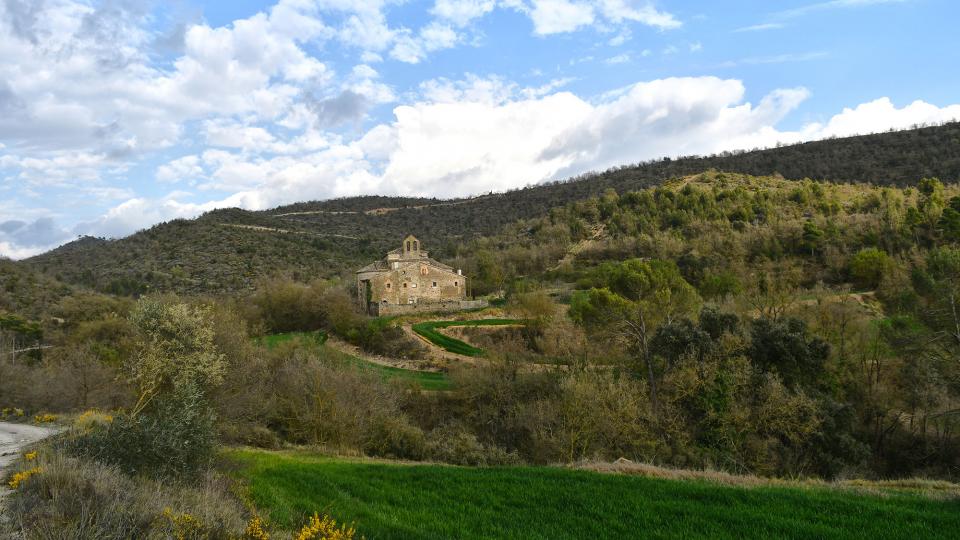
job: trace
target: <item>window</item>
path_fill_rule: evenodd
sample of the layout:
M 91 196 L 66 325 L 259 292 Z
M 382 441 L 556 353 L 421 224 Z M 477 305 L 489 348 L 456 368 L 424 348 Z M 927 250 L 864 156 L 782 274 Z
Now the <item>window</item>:
M 437 282 L 435 281 L 432 282 L 432 287 L 436 288 L 437 286 Z
M 455 286 L 459 286 L 458 281 L 455 281 L 454 284 Z
M 404 283 L 403 286 L 405 288 L 407 288 L 408 284 L 406 283 Z
M 386 287 L 388 290 L 391 289 L 391 283 L 387 282 L 389 283 L 386 283 Z
M 413 244 L 413 249 L 414 251 L 418 251 L 419 250 L 419 246 L 418 241 L 414 241 Z
M 418 286 L 418 284 L 416 283 L 412 283 L 411 286 L 413 288 L 417 288 Z
M 406 243 L 406 251 L 411 251 L 411 242 L 408 240 Z

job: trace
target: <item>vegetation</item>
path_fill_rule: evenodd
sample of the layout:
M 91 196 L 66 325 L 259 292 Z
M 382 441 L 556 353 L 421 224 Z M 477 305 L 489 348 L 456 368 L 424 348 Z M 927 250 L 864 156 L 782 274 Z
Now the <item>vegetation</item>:
M 448 321 L 430 321 L 418 323 L 411 325 L 414 331 L 436 345 L 450 352 L 467 356 L 480 356 L 484 354 L 483 350 L 451 337 L 438 331 L 438 329 L 456 327 L 498 326 L 523 324 L 524 321 L 512 319 L 476 319 L 478 320 Z
M 330 350 L 326 350 L 323 355 L 339 356 L 344 364 L 352 366 L 362 371 L 366 371 L 377 374 L 384 381 L 396 380 L 402 382 L 410 382 L 424 390 L 437 391 L 449 390 L 451 386 L 449 378 L 443 373 L 439 372 L 423 371 L 380 365 L 351 355 Z M 323 346 L 327 339 L 326 334 L 321 331 L 315 332 L 294 332 L 264 336 L 257 341 L 272 350 L 282 344 L 294 341 L 301 341 L 307 344 L 312 344 L 318 347 Z
M 764 150 L 654 161 L 625 166 L 560 182 L 454 201 L 375 196 L 302 203 L 256 213 L 233 209 L 213 211 L 196 220 L 174 220 L 118 241 L 86 238 L 26 261 L 29 267 L 61 281 L 116 294 L 143 294 L 160 290 L 183 293 L 218 292 L 247 292 L 262 279 L 282 272 L 300 281 L 341 276 L 394 248 L 397 240 L 409 232 L 418 236 L 437 258 L 448 259 L 464 253 L 458 246 L 477 237 L 493 235 L 518 220 L 539 217 L 548 209 L 603 194 L 610 189 L 622 194 L 711 169 L 755 175 L 778 175 L 795 180 L 806 178 L 839 182 L 870 182 L 876 185 L 908 187 L 928 176 L 951 182 L 960 180 L 960 123 L 918 129 L 806 143 Z
M 622 538 L 640 535 L 662 538 L 812 538 L 950 538 L 960 524 L 956 501 L 931 500 L 909 495 L 867 496 L 836 489 L 788 487 L 727 487 L 700 481 L 684 482 L 553 468 L 467 468 L 430 465 L 395 464 L 253 451 L 233 451 L 229 455 L 243 466 L 236 473 L 247 482 L 252 499 L 280 524 L 296 523 L 318 506 L 355 523 L 358 533 L 369 538 Z
M 41 450 L 39 462 L 17 463 L 18 489 L 3 503 L 24 537 L 47 537 L 46 515 L 69 527 L 93 526 L 92 536 L 178 535 L 197 522 L 233 534 L 259 516 L 243 502 L 206 517 L 163 492 L 164 509 L 121 493 L 130 485 L 173 485 L 201 497 L 218 473 L 217 446 L 244 445 L 275 450 L 297 444 L 330 454 L 483 466 L 525 466 L 627 460 L 661 466 L 773 478 L 960 479 L 960 239 L 957 234 L 960 186 L 927 177 L 905 188 L 750 176 L 713 170 L 677 178 L 657 177 L 655 188 L 596 191 L 597 187 L 655 182 L 636 171 L 677 171 L 664 161 L 573 182 L 466 201 L 406 201 L 404 210 L 363 207 L 383 200 L 343 200 L 267 214 L 226 211 L 142 233 L 157 241 L 144 248 L 117 242 L 84 241 L 26 263 L 0 264 L 0 282 L 16 284 L 0 300 L 0 416 L 35 422 L 78 418 L 78 424 Z M 769 534 L 843 535 L 836 508 L 853 515 L 856 531 L 874 531 L 883 515 L 898 516 L 878 534 L 925 534 L 947 529 L 936 503 L 899 495 L 877 501 L 833 492 L 745 491 L 528 468 L 474 470 L 432 467 L 398 469 L 428 479 L 439 470 L 455 489 L 444 500 L 473 496 L 474 484 L 491 493 L 490 508 L 445 523 L 524 536 L 523 524 L 496 520 L 511 504 L 522 510 L 537 499 L 514 501 L 520 485 L 571 501 L 588 519 L 562 519 L 557 510 L 516 515 L 546 531 L 586 535 L 621 526 L 626 504 L 653 532 L 687 531 L 722 536 L 756 516 L 697 505 L 716 497 L 724 506 L 761 508 Z M 275 219 L 302 233 L 321 223 L 341 223 L 397 238 L 391 228 L 450 214 L 461 216 L 437 230 L 439 255 L 469 274 L 472 291 L 498 301 L 476 321 L 431 321 L 418 328 L 442 346 L 483 357 L 469 363 L 435 356 L 392 318 L 372 318 L 358 311 L 352 283 L 337 276 L 388 247 L 340 237 L 316 249 L 334 251 L 307 273 L 265 276 L 266 263 L 233 273 L 243 254 L 226 255 L 232 236 L 260 246 L 263 233 L 283 237 L 263 252 L 287 271 L 315 253 L 300 247 L 307 234 L 263 230 Z M 277 473 L 334 474 L 323 497 L 365 477 L 388 497 L 330 515 L 340 524 L 356 522 L 359 534 L 394 534 L 410 520 L 441 536 L 449 529 L 416 513 L 449 511 L 374 481 L 393 469 L 311 460 L 277 466 Z M 327 498 L 296 508 L 274 501 L 267 486 L 252 488 L 288 528 L 299 529 Z M 521 216 L 490 233 L 468 222 L 487 203 L 505 209 L 483 225 Z M 96 513 L 129 504 L 131 512 L 85 519 L 77 493 L 97 496 Z M 170 255 L 186 265 L 153 281 L 138 273 Z M 952 132 L 950 126 L 878 137 L 878 144 Z M 582 189 L 592 195 L 545 209 L 525 205 Z M 397 367 L 369 363 L 333 348 L 344 341 Z M 851 159 L 870 151 L 855 140 L 823 143 Z M 196 226 L 208 227 L 189 250 L 170 247 Z M 905 516 L 919 514 L 944 527 L 930 532 Z M 159 289 L 197 292 L 230 290 L 228 295 L 160 294 Z M 657 508 L 655 492 L 671 503 L 646 517 L 644 508 Z M 115 268 L 96 258 L 107 251 L 118 258 Z M 583 487 L 583 496 L 561 490 L 566 483 Z M 136 529 L 142 519 L 167 529 Z M 828 161 L 826 170 L 843 171 L 848 165 Z M 322 234 L 351 234 L 333 225 Z M 309 526 L 329 527 L 320 514 Z

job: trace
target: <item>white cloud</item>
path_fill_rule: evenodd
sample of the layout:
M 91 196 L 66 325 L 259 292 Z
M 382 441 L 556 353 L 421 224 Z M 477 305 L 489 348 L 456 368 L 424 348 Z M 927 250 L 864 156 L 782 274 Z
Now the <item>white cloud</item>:
M 156 174 L 157 181 L 171 183 L 193 180 L 203 176 L 204 172 L 200 164 L 200 160 L 199 156 L 193 155 L 189 155 L 174 160 L 165 165 L 158 167 Z
M 534 32 L 539 35 L 546 35 L 558 33 L 572 32 L 583 26 L 591 25 L 595 19 L 594 8 L 588 3 L 575 2 L 568 0 L 533 0 L 533 8 L 530 12 L 530 17 L 534 24 Z
M 669 13 L 657 10 L 650 2 L 638 7 L 633 5 L 638 3 L 628 0 L 600 0 L 599 7 L 602 14 L 613 23 L 619 23 L 623 21 L 631 21 L 663 29 L 670 29 L 680 27 L 682 23 Z
M 864 7 L 887 4 L 902 4 L 911 2 L 914 0 L 831 0 L 827 1 L 814 3 L 778 12 L 775 16 L 786 18 L 798 17 L 813 12 L 835 9 Z
M 604 62 L 611 65 L 616 64 L 620 64 L 628 62 L 631 60 L 631 56 L 627 53 L 623 53 L 606 59 Z
M 828 57 L 829 53 L 825 51 L 814 51 L 803 53 L 788 53 L 769 56 L 761 56 L 744 58 L 721 63 L 716 67 L 725 68 L 729 68 L 741 65 L 756 65 L 785 63 L 810 61 Z
M 457 34 L 450 26 L 435 22 L 424 27 L 415 35 L 409 31 L 399 32 L 394 47 L 390 52 L 390 56 L 400 61 L 413 64 L 420 63 L 429 53 L 453 47 L 460 40 Z
M 844 111 L 823 124 L 809 124 L 798 131 L 780 131 L 775 126 L 810 95 L 804 88 L 774 90 L 756 104 L 743 103 L 745 89 L 740 81 L 710 77 L 664 79 L 634 84 L 593 104 L 571 93 L 522 88 L 502 79 L 471 76 L 462 81 L 434 80 L 422 85 L 422 101 L 395 108 L 395 121 L 375 127 L 357 142 L 334 144 L 324 150 L 293 157 L 250 159 L 231 151 L 207 160 L 220 182 L 218 189 L 240 190 L 242 200 L 261 208 L 298 200 L 368 193 L 410 194 L 449 197 L 486 191 L 507 189 L 663 155 L 703 154 L 733 149 L 771 146 L 779 142 L 791 142 L 905 126 L 918 122 L 937 122 L 960 115 L 960 106 L 939 108 L 919 101 L 900 110 L 884 99 Z
M 740 33 L 745 32 L 752 32 L 779 29 L 783 28 L 785 25 L 782 23 L 760 23 L 735 29 L 734 32 Z
M 442 19 L 447 20 L 458 26 L 465 26 L 475 19 L 482 17 L 493 10 L 496 5 L 495 0 L 437 0 L 430 12 L 435 16 Z
M 844 108 L 842 112 L 832 117 L 825 124 L 815 123 L 807 125 L 792 140 L 811 139 L 818 139 L 835 136 L 845 136 L 881 132 L 890 129 L 904 129 L 923 124 L 933 124 L 960 119 L 960 104 L 940 107 L 918 100 L 898 109 L 889 98 L 883 97 L 867 103 L 861 104 L 853 108 Z

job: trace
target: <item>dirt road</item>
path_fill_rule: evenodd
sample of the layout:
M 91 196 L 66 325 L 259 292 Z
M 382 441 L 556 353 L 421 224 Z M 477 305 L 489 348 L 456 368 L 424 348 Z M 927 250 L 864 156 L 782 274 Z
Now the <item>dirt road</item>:
M 14 461 L 23 448 L 33 443 L 56 433 L 55 429 L 24 424 L 20 424 L 0 422 L 0 474 L 2 474 L 4 468 Z

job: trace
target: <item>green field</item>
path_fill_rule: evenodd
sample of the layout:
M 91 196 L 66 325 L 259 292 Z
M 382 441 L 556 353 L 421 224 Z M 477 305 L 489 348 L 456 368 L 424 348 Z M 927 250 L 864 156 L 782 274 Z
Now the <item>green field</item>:
M 901 494 L 870 496 L 830 488 L 770 487 L 740 488 L 695 481 L 665 480 L 545 467 L 474 468 L 433 465 L 408 465 L 251 450 L 233 450 L 227 455 L 239 463 L 236 474 L 248 484 L 253 501 L 280 526 L 291 528 L 315 511 L 326 512 L 339 521 L 354 522 L 359 533 L 369 540 L 389 538 L 540 538 L 544 539 L 583 538 L 956 538 L 960 527 L 960 500 L 936 500 Z
M 321 331 L 314 332 L 294 332 L 269 335 L 257 338 L 257 342 L 269 348 L 274 348 L 280 344 L 298 339 L 304 340 L 308 343 L 315 344 L 318 350 L 322 350 L 325 356 L 360 370 L 369 372 L 379 375 L 385 380 L 396 380 L 414 383 L 424 390 L 437 391 L 449 390 L 452 384 L 445 373 L 403 369 L 373 363 L 326 346 L 327 335 Z
M 450 352 L 473 357 L 484 355 L 483 349 L 478 348 L 442 333 L 437 329 L 459 326 L 495 326 L 525 324 L 524 320 L 510 319 L 480 319 L 478 320 L 454 321 L 429 321 L 413 324 L 412 329 L 432 343 Z

